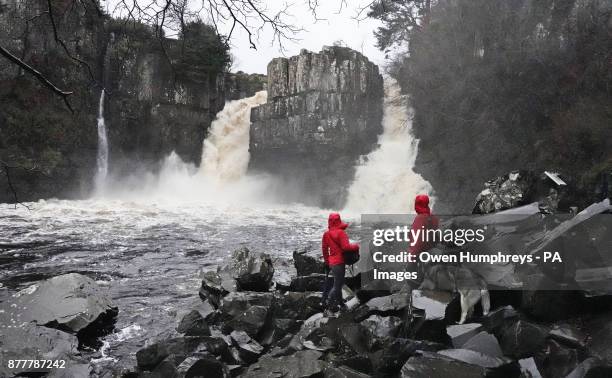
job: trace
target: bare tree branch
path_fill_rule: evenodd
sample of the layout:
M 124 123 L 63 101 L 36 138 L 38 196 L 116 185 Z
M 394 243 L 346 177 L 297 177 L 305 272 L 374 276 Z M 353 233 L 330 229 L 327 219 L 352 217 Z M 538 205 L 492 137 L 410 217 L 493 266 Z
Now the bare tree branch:
M 65 91 L 60 89 L 54 84 L 50 81 L 39 71 L 29 65 L 14 55 L 2 46 L 0 44 L 0 54 L 6 58 L 10 61 L 23 69 L 31 74 L 41 83 L 48 88 L 54 93 L 61 97 L 71 112 L 74 113 L 74 111 L 71 106 L 67 98 L 74 93 L 70 91 Z

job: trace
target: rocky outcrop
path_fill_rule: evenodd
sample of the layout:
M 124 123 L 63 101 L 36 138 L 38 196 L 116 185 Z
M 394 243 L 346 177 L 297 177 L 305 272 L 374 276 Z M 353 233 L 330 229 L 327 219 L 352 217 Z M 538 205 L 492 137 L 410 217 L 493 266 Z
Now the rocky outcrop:
M 250 150 L 251 156 L 250 169 L 258 171 L 272 172 L 281 179 L 288 199 L 318 205 L 336 207 L 342 205 L 346 189 L 353 177 L 355 163 L 359 156 L 369 152 L 381 131 L 383 88 L 383 81 L 377 66 L 361 54 L 346 47 L 325 47 L 318 53 L 302 50 L 298 56 L 273 59 L 268 66 L 268 102 L 251 110 Z

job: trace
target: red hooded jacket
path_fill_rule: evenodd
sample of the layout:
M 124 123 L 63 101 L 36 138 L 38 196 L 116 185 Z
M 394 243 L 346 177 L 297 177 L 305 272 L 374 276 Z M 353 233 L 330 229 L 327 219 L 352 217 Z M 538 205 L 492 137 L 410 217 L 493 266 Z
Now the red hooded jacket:
M 415 231 L 422 228 L 421 234 L 428 229 L 438 229 L 439 225 L 439 221 L 437 217 L 431 214 L 431 211 L 429 207 L 429 196 L 421 194 L 423 195 L 417 195 L 415 199 L 415 210 L 417 214 L 414 220 L 411 229 Z M 414 245 L 410 247 L 410 253 L 417 255 L 424 251 L 426 251 L 433 247 L 433 243 L 429 241 L 425 241 L 423 238 L 419 238 Z
M 348 227 L 348 224 L 342 222 L 339 213 L 330 213 L 328 221 L 328 230 L 323 234 L 322 243 L 322 251 L 325 264 L 329 266 L 339 265 L 344 263 L 344 259 L 343 252 L 359 252 L 359 245 L 355 243 L 350 243 L 348 236 L 344 230 Z

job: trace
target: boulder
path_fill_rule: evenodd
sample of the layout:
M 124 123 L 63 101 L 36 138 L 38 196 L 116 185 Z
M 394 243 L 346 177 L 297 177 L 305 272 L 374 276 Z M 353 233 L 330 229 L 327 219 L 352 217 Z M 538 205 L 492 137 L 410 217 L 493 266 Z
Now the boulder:
M 230 293 L 222 299 L 219 306 L 219 310 L 225 318 L 231 318 L 243 313 L 253 306 L 257 306 L 266 308 L 270 308 L 274 302 L 275 298 L 273 293 L 243 292 L 233 292 L 235 293 Z
M 271 258 L 266 254 L 254 254 L 250 252 L 248 248 L 244 247 L 233 252 L 232 257 L 232 262 L 230 266 L 225 268 L 226 270 L 229 268 L 232 275 L 236 281 L 238 290 L 243 291 L 268 291 L 272 285 L 272 280 L 274 273 L 274 269 Z
M 231 276 L 225 271 L 223 275 L 217 272 L 212 271 L 208 271 L 201 274 L 202 281 L 199 295 L 203 300 L 208 300 L 208 302 L 216 308 L 218 307 L 223 297 L 229 293 L 237 290 L 235 282 Z
M 375 314 L 383 316 L 391 316 L 402 315 L 408 307 L 410 303 L 410 293 L 401 292 L 390 295 L 381 297 L 376 297 L 371 299 L 358 309 L 355 315 L 355 320 L 360 321 L 364 320 L 371 315 Z
M 322 311 L 323 309 L 320 304 L 321 300 L 321 293 L 311 292 L 306 292 L 302 293 L 296 292 L 288 292 L 284 293 L 274 293 L 274 302 L 272 311 L 275 318 L 291 318 L 299 320 L 305 320 L 317 313 Z
M 211 378 L 229 378 L 231 375 L 228 367 L 223 362 L 211 357 L 205 357 L 201 358 L 195 357 L 189 357 L 182 362 L 177 368 L 178 373 L 183 377 L 188 378 L 204 377 Z
M 519 320 L 514 322 L 502 331 L 500 337 L 500 341 L 501 347 L 505 355 L 518 359 L 530 357 L 541 351 L 544 346 L 549 330 L 546 328 L 524 320 Z
M 277 342 L 290 332 L 294 331 L 298 328 L 296 319 L 289 319 L 275 318 L 266 324 L 266 325 L 260 337 L 261 344 L 265 346 L 271 345 Z
M 253 338 L 257 338 L 260 332 L 268 319 L 269 308 L 262 306 L 252 306 L 245 311 L 238 314 L 228 321 L 224 323 L 223 327 L 224 331 L 243 331 Z
M 300 292 L 306 292 L 311 291 L 315 292 L 318 291 L 322 291 L 326 278 L 326 274 L 321 274 L 316 273 L 305 276 L 299 276 L 292 279 L 288 289 L 289 291 Z
M 37 324 L 59 329 L 76 334 L 82 344 L 87 344 L 97 337 L 112 331 L 118 309 L 111 300 L 107 292 L 99 287 L 94 280 L 83 275 L 74 273 L 54 277 L 31 286 L 19 292 L 0 304 L 0 323 L 4 324 L 33 322 Z
M 2 323 L 0 326 L 0 362 L 0 377 L 8 377 L 18 375 L 24 375 L 48 372 L 59 369 L 38 369 L 25 367 L 13 368 L 8 368 L 8 361 L 27 358 L 34 359 L 66 360 L 66 365 L 68 368 L 71 363 L 70 359 L 77 353 L 78 341 L 74 335 L 58 330 L 35 325 L 32 323 L 27 323 L 16 325 L 12 322 L 8 323 Z
M 324 262 L 320 259 L 316 257 L 312 256 L 308 254 L 308 250 L 304 250 L 298 251 L 297 250 L 293 252 L 293 260 L 296 271 L 298 276 L 307 276 L 313 274 L 325 274 L 325 267 Z
M 373 369 L 381 374 L 381 376 L 390 376 L 397 373 L 409 358 L 415 355 L 417 351 L 425 351 L 434 352 L 445 348 L 444 345 L 426 341 L 405 339 L 401 338 L 389 339 L 383 342 L 379 350 L 373 353 L 372 358 L 375 364 Z
M 594 357 L 590 357 L 581 362 L 575 369 L 568 374 L 565 378 L 600 378 L 608 377 L 612 376 L 612 365 L 604 362 Z
M 206 321 L 202 316 L 197 310 L 194 310 L 189 313 L 183 317 L 177 328 L 178 332 L 186 335 L 187 336 L 210 336 L 210 330 L 208 325 Z
M 246 372 L 240 377 L 247 378 L 272 377 L 295 378 L 306 378 L 321 375 L 326 367 L 326 363 L 320 360 L 322 353 L 314 350 L 304 350 L 288 356 L 272 357 L 267 355 L 260 358 L 257 362 L 250 366 Z
M 358 323 L 347 323 L 339 325 L 339 331 L 340 341 L 358 354 L 364 354 L 370 351 L 374 341 L 371 334 L 366 326 Z M 331 326 L 331 322 L 326 325 Z
M 231 340 L 233 344 L 238 350 L 240 359 L 248 363 L 251 363 L 257 360 L 264 350 L 262 346 L 250 337 L 246 332 L 242 331 L 233 331 L 230 335 Z
M 400 376 L 403 378 L 429 378 L 433 377 L 440 378 L 472 378 L 485 377 L 487 373 L 486 369 L 476 365 L 467 364 L 436 353 L 423 353 L 423 355 L 409 358 L 407 362 L 402 367 Z
M 481 331 L 462 344 L 460 348 L 471 350 L 495 357 L 502 357 L 503 353 L 496 337 L 495 336 L 484 331 Z
M 496 178 L 485 183 L 485 189 L 477 196 L 475 205 L 472 211 L 473 214 L 485 214 L 513 208 L 523 205 L 529 202 L 534 194 L 534 186 L 536 178 L 534 174 L 526 171 L 515 171 L 506 175 Z
M 466 342 L 480 332 L 483 328 L 481 324 L 477 323 L 471 323 L 467 324 L 452 325 L 447 327 L 446 331 L 449 337 L 451 338 L 452 344 L 455 348 L 461 348 L 465 342 Z
M 385 337 L 395 337 L 397 334 L 402 324 L 401 318 L 393 316 L 384 317 L 379 315 L 372 315 L 360 323 L 367 328 L 371 334 L 375 336 L 380 338 Z
M 158 342 L 148 346 L 137 351 L 136 355 L 137 365 L 140 369 L 147 370 L 152 370 L 160 363 L 170 354 L 166 346 L 163 342 Z

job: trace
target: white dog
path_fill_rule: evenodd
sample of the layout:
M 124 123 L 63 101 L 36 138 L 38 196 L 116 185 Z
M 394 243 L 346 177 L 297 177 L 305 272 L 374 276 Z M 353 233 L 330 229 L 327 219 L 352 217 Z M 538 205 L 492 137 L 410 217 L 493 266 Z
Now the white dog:
M 459 324 L 463 324 L 472 315 L 475 305 L 482 300 L 483 315 L 487 315 L 490 310 L 490 298 L 486 282 L 478 275 L 474 273 L 469 269 L 464 267 L 449 265 L 434 265 L 425 271 L 423 280 L 419 288 L 425 290 L 441 290 L 460 293 L 461 317 Z

